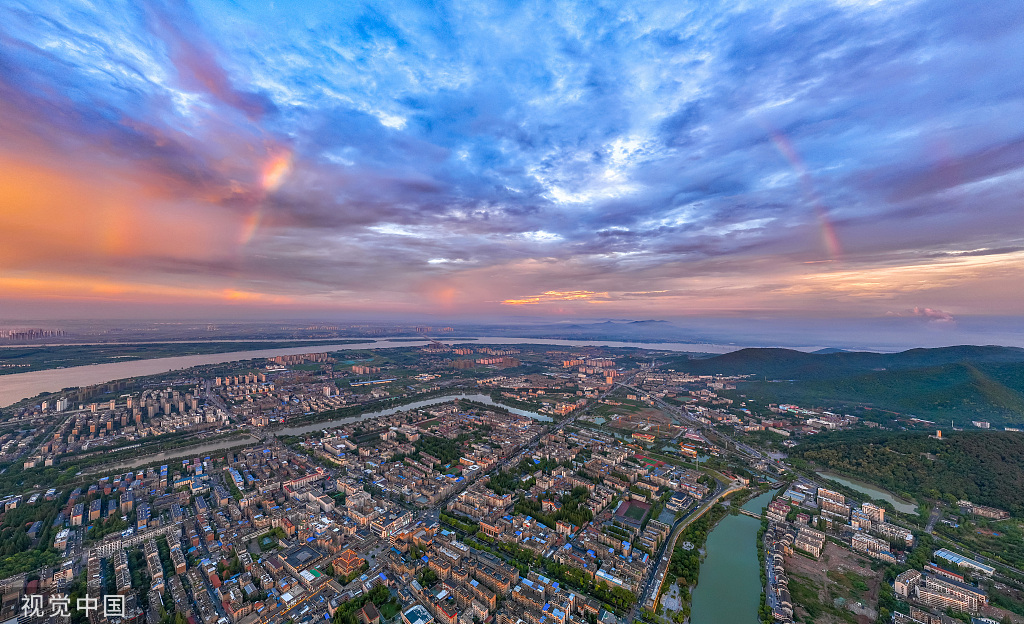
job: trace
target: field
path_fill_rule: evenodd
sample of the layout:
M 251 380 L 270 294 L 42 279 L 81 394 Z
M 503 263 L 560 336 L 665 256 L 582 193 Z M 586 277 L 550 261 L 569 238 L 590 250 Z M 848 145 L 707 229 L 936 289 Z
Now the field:
M 630 433 L 635 432 L 647 433 L 660 438 L 672 438 L 680 432 L 680 427 L 674 424 L 671 416 L 657 409 L 645 407 L 634 413 L 620 415 L 611 419 L 605 426 Z
M 626 517 L 639 521 L 641 521 L 646 513 L 646 511 L 638 507 L 631 505 L 625 512 Z
M 869 560 L 831 542 L 827 542 L 821 558 L 817 561 L 798 555 L 785 558 L 785 567 L 790 577 L 790 588 L 795 610 L 795 620 L 823 624 L 846 622 L 852 624 L 867 624 L 876 620 L 881 574 L 871 569 Z
M 619 398 L 613 399 L 620 405 L 611 405 L 602 403 L 595 405 L 592 411 L 595 416 L 612 417 L 618 415 L 630 414 L 638 412 L 645 408 L 645 405 L 637 401 L 632 401 Z
M 626 507 L 621 515 L 636 521 L 641 522 L 650 509 L 651 505 L 633 500 L 632 500 L 625 503 Z
M 633 458 L 641 464 L 647 467 L 659 467 L 664 465 L 664 462 L 660 460 L 650 458 L 643 455 L 634 455 Z

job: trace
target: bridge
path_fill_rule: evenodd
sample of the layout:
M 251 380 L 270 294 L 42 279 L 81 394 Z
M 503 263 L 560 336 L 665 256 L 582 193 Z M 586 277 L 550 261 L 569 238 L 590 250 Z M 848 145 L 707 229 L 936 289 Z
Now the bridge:
M 759 520 L 763 517 L 761 515 L 739 507 L 738 511 L 742 514 Z

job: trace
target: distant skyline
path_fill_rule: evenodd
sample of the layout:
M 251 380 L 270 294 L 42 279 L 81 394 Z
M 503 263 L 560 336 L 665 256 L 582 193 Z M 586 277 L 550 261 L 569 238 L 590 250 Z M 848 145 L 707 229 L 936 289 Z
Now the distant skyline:
M 1024 318 L 1024 63 L 1024 12 L 1011 0 L 981 4 L 946 1 L 562 3 L 89 2 L 6 2 L 0 9 L 0 312 L 6 318 L 134 317 L 415 316 L 451 317 L 777 319 L 798 332 L 800 319 L 875 319 L 892 326 L 982 336 L 985 315 L 999 316 L 991 335 L 1012 335 L 1014 318 Z
M 744 315 L 655 319 L 501 316 L 382 315 L 378 313 L 361 317 L 351 314 L 282 318 L 271 311 L 248 310 L 252 316 L 231 318 L 198 315 L 195 310 L 150 310 L 150 319 L 104 318 L 0 318 L 0 349 L 31 344 L 23 340 L 2 340 L 5 331 L 35 329 L 63 330 L 65 337 L 33 341 L 39 343 L 70 343 L 183 340 L 188 341 L 271 339 L 288 340 L 312 331 L 322 336 L 337 331 L 342 339 L 350 337 L 410 336 L 413 328 L 429 328 L 423 335 L 441 339 L 466 336 L 526 339 L 558 339 L 644 343 L 657 350 L 660 343 L 687 344 L 702 352 L 700 345 L 716 345 L 726 350 L 750 347 L 778 347 L 812 351 L 825 348 L 887 352 L 962 345 L 995 345 L 1024 348 L 1024 337 L 1018 316 L 964 316 L 952 321 L 939 321 L 918 316 L 896 316 L 853 318 Z M 381 334 L 368 334 L 365 330 L 371 326 L 386 330 Z

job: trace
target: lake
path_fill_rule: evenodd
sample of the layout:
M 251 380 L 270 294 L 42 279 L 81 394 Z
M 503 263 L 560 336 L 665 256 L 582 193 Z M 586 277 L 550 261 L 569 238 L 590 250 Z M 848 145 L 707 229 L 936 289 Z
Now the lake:
M 910 501 L 898 498 L 889 492 L 877 488 L 873 486 L 844 477 L 825 472 L 817 472 L 818 475 L 826 479 L 830 479 L 873 498 L 887 501 L 898 511 L 909 514 L 918 515 L 917 505 Z

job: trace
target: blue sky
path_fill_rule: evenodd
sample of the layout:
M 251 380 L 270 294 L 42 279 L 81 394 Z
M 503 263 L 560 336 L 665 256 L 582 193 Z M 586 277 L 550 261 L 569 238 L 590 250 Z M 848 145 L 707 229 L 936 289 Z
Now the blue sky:
M 6 208 L 0 215 L 0 298 L 40 308 L 70 302 L 272 307 L 287 310 L 507 313 L 517 311 L 546 315 L 775 313 L 826 316 L 913 316 L 941 324 L 962 315 L 1023 313 L 1024 297 L 1016 287 L 1024 261 L 1024 63 L 1024 13 L 1016 2 L 790 2 L 544 3 L 104 2 L 6 2 L 0 11 L 0 164 L 14 173 L 0 189 Z

